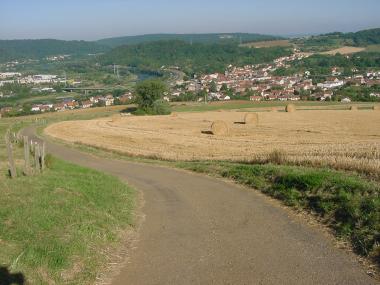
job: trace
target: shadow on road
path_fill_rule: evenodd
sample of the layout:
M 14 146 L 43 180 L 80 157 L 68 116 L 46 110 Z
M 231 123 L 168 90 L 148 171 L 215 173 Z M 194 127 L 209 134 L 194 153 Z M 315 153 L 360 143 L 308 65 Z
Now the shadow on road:
M 23 274 L 21 273 L 13 273 L 13 274 L 9 272 L 8 268 L 4 267 L 0 267 L 0 285 L 21 285 L 25 284 L 25 278 Z

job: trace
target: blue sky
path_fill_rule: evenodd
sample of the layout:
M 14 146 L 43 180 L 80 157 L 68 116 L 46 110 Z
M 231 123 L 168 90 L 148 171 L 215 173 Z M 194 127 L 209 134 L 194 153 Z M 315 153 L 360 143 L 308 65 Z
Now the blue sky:
M 0 39 L 33 38 L 81 39 L 92 40 L 108 37 L 154 33 L 210 33 L 247 32 L 280 35 L 294 35 L 322 33 L 336 31 L 355 31 L 367 28 L 380 27 L 380 0 L 374 0 L 242 0 L 171 0 L 43 0 L 0 0 Z

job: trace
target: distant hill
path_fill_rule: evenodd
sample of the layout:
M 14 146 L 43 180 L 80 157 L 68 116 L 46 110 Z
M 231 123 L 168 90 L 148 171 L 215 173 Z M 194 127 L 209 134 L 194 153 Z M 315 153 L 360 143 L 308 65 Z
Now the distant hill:
M 49 39 L 42 39 L 40 40 L 0 40 L 0 62 L 10 61 L 17 59 L 40 59 L 49 56 L 62 54 L 79 55 L 83 55 L 91 53 L 98 53 L 106 51 L 110 49 L 95 42 L 79 41 L 68 41 Z
M 222 33 L 218 34 L 156 34 L 133 36 L 129 36 L 112 38 L 104 39 L 97 41 L 99 44 L 112 47 L 117 47 L 123 45 L 131 45 L 149 42 L 167 40 L 180 40 L 189 43 L 231 43 L 233 42 L 238 43 L 242 42 L 242 43 L 258 41 L 274 40 L 283 39 L 283 38 L 274 36 L 257 34 L 241 33 Z
M 137 45 L 127 45 L 116 48 L 100 57 L 102 64 L 114 64 L 125 65 L 141 69 L 156 70 L 163 66 L 177 66 L 189 74 L 193 73 L 216 72 L 216 71 L 223 72 L 228 64 L 241 65 L 269 62 L 278 57 L 291 54 L 289 49 L 281 47 L 255 49 L 244 47 L 239 47 L 239 45 L 233 43 L 227 44 L 219 44 L 213 43 L 209 44 L 201 43 L 195 43 L 191 44 L 187 42 L 176 40 L 169 41 L 159 41 L 146 43 L 142 43 Z
M 302 48 L 306 51 L 324 51 L 344 46 L 367 47 L 367 46 L 380 44 L 380 28 L 375 28 L 377 29 L 372 29 L 355 32 L 345 33 L 338 32 L 307 37 L 300 38 L 291 40 L 296 44 Z

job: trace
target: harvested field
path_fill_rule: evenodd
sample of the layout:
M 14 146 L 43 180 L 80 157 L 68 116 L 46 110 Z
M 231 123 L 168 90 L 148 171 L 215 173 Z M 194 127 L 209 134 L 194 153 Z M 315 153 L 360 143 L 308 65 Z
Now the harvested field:
M 265 41 L 248 43 L 242 44 L 242 46 L 254 48 L 259 48 L 278 47 L 288 47 L 292 46 L 292 45 L 289 40 L 276 40 L 272 41 Z
M 336 49 L 320 53 L 326 55 L 335 55 L 339 53 L 343 55 L 351 54 L 361 52 L 366 50 L 366 48 L 356 47 L 345 46 L 337 49 Z
M 339 169 L 355 170 L 369 174 L 374 174 L 380 177 L 380 113 L 372 110 L 359 110 L 355 112 L 344 110 L 300 110 L 294 113 L 276 112 L 260 112 L 260 125 L 240 124 L 233 124 L 243 120 L 246 113 L 237 111 L 223 112 L 181 113 L 176 117 L 168 116 L 146 117 L 122 117 L 116 121 L 109 118 L 86 121 L 78 121 L 62 122 L 49 126 L 45 131 L 48 135 L 71 142 L 94 146 L 124 153 L 135 156 L 156 157 L 164 159 L 181 160 L 203 160 L 207 159 L 264 162 L 280 160 L 291 164 L 329 166 Z M 201 131 L 211 129 L 211 124 L 216 121 L 225 121 L 229 128 L 229 136 L 214 136 Z

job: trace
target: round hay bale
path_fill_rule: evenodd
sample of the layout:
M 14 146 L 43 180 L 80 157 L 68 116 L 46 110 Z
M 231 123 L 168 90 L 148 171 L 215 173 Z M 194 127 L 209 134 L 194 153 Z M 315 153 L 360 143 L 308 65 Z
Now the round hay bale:
M 351 108 L 349 110 L 353 111 L 357 111 L 358 109 L 358 107 L 354 105 L 349 107 Z
M 224 136 L 229 134 L 229 128 L 226 122 L 222 121 L 214 121 L 211 126 L 211 131 L 213 135 Z
M 247 113 L 246 115 L 245 113 L 244 122 L 246 124 L 248 124 L 257 126 L 259 122 L 259 118 L 258 114 L 254 113 Z
M 374 105 L 372 108 L 372 110 L 376 111 L 380 111 L 380 105 Z
M 291 113 L 296 111 L 296 106 L 293 104 L 288 104 L 285 109 L 286 112 Z

